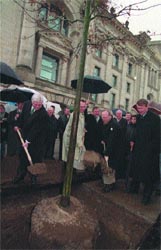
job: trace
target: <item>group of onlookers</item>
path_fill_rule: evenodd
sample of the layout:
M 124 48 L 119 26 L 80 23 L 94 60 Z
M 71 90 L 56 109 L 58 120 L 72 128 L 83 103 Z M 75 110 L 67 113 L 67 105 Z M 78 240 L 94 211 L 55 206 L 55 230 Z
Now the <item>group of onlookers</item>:
M 100 169 L 104 185 L 103 192 L 112 192 L 116 187 L 116 183 L 118 179 L 124 179 L 126 191 L 132 193 L 138 193 L 141 182 L 143 185 L 143 204 L 148 204 L 154 189 L 154 184 L 158 181 L 160 176 L 159 171 L 160 137 L 160 117 L 148 110 L 148 101 L 144 99 L 140 99 L 136 105 L 138 115 L 132 115 L 129 111 L 124 118 L 121 108 L 114 114 L 109 110 L 100 111 L 99 107 L 94 107 L 91 113 L 88 112 L 88 102 L 84 101 L 80 101 L 80 112 L 79 117 L 73 168 L 79 173 L 86 168 L 81 164 L 85 150 L 97 152 L 105 161 L 108 168 L 107 172 Z M 38 94 L 34 94 L 31 100 L 24 103 L 18 103 L 17 109 L 7 114 L 3 105 L 0 105 L 1 137 L 1 158 L 3 158 L 5 150 L 5 145 L 7 142 L 7 154 L 11 156 L 18 154 L 20 161 L 14 183 L 18 183 L 23 180 L 27 172 L 27 167 L 29 164 L 24 148 L 27 148 L 31 156 L 33 163 L 41 162 L 45 159 L 54 159 L 54 151 L 56 138 L 59 138 L 59 159 L 67 163 L 67 159 L 70 143 L 70 136 L 72 129 L 73 113 L 70 114 L 70 108 L 66 107 L 60 112 L 58 120 L 55 116 L 55 107 L 51 106 L 46 111 L 43 105 L 42 96 Z M 25 141 L 22 148 L 17 132 L 19 129 Z M 36 176 L 31 174 L 31 182 L 36 184 Z
M 86 102 L 80 101 L 80 114 L 79 119 L 75 154 L 73 167 L 78 173 L 85 168 L 80 163 L 82 159 L 82 152 L 86 150 L 98 152 L 106 160 L 108 167 L 108 173 L 102 172 L 104 187 L 104 192 L 110 192 L 116 188 L 116 183 L 118 179 L 124 179 L 126 191 L 132 193 L 138 193 L 141 182 L 143 185 L 143 193 L 142 204 L 149 204 L 154 187 L 154 186 L 160 178 L 159 169 L 160 139 L 160 119 L 158 115 L 148 110 L 148 101 L 144 99 L 140 99 L 136 104 L 138 115 L 132 115 L 128 111 L 124 119 L 122 112 L 122 110 L 118 109 L 114 117 L 110 110 L 105 110 L 101 112 L 98 107 L 94 107 L 91 114 L 88 114 Z M 63 148 L 63 161 L 67 162 L 67 155 L 69 147 L 71 127 L 73 116 L 71 115 L 64 133 Z

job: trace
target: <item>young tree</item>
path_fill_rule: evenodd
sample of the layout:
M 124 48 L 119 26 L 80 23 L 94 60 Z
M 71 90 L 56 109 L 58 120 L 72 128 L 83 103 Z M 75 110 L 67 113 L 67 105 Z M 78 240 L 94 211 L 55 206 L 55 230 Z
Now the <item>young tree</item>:
M 81 96 L 83 85 L 84 70 L 85 64 L 87 45 L 88 32 L 89 28 L 90 20 L 91 12 L 90 14 L 91 4 L 91 0 L 87 0 L 86 3 L 84 21 L 84 25 L 82 37 L 82 42 L 81 55 L 79 69 L 79 74 L 78 79 L 76 96 L 75 101 L 75 107 L 72 125 L 72 129 L 71 130 L 72 132 L 70 136 L 70 144 L 67 161 L 66 172 L 64 183 L 62 196 L 61 199 L 60 204 L 65 207 L 70 205 L 70 200 L 71 186 L 72 180 L 73 166 L 75 150 L 76 142 L 77 131 L 78 127 L 79 113 L 79 109 Z

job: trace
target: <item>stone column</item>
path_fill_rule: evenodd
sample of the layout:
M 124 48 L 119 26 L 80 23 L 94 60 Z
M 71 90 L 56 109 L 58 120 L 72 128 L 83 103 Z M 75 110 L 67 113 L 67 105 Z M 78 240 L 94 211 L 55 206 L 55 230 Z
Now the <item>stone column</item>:
M 68 61 L 61 60 L 61 70 L 59 67 L 60 77 L 59 76 L 60 82 L 59 80 L 60 85 L 61 85 L 65 86 L 66 84 L 67 76 L 68 72 L 67 71 L 68 65 Z M 70 87 L 70 84 L 69 85 Z
M 145 79 L 145 65 L 146 64 L 142 63 L 140 71 L 140 97 L 138 98 L 144 98 L 145 96 L 144 97 L 145 92 L 144 94 L 145 81 L 144 83 Z
M 120 85 L 118 82 L 119 88 L 118 94 L 119 92 L 118 100 L 118 104 L 119 106 L 124 108 L 125 106 L 125 88 L 127 80 L 126 76 L 127 72 L 127 60 L 128 62 L 127 56 L 122 56 L 122 74 L 120 76 Z
M 31 4 L 26 2 L 24 8 L 24 15 L 22 23 L 22 28 L 20 38 L 20 42 L 18 58 L 17 65 L 26 67 L 30 69 L 32 69 L 33 63 L 33 59 L 35 44 L 35 30 L 36 24 L 34 20 L 35 20 L 36 16 L 36 9 L 34 12 L 33 7 Z
M 40 77 L 41 68 L 42 58 L 43 52 L 43 48 L 44 47 L 40 46 L 38 48 L 37 58 L 36 62 L 36 66 L 35 73 L 36 77 Z
M 108 54 L 106 54 L 106 60 L 105 73 L 104 78 L 106 82 L 107 80 L 107 83 L 111 83 L 112 73 L 111 74 L 112 62 L 112 52 L 113 48 L 109 43 L 107 47 Z M 102 97 L 103 101 L 102 102 L 104 107 L 106 108 L 108 107 L 109 109 L 109 100 L 110 102 L 109 98 L 110 96 L 109 92 L 104 94 L 103 95 L 103 99 Z

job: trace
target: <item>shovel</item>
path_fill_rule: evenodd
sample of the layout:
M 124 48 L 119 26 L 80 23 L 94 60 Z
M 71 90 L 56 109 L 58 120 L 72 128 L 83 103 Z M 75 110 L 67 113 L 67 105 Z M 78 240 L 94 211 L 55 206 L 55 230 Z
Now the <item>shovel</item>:
M 47 168 L 45 163 L 37 163 L 33 164 L 31 157 L 27 148 L 25 146 L 24 148 L 25 152 L 27 156 L 28 160 L 30 164 L 27 168 L 29 172 L 33 175 L 37 175 L 44 174 L 47 172 Z M 24 144 L 24 141 L 21 134 L 19 129 L 16 130 L 18 134 L 22 144 Z

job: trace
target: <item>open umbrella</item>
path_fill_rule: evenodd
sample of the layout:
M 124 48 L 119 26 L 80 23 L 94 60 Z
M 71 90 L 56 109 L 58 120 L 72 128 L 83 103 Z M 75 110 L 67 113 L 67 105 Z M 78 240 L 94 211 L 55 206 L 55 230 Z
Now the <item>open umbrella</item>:
M 43 102 L 44 105 L 47 101 L 46 97 L 44 96 L 42 94 L 35 90 L 31 88 L 25 87 L 21 87 L 17 86 L 15 89 L 13 86 L 8 87 L 10 88 L 5 89 L 3 88 L 0 92 L 0 98 L 2 101 L 19 102 L 23 102 L 31 99 L 32 95 L 36 93 L 38 93 L 42 95 Z
M 95 94 L 104 93 L 108 92 L 111 88 L 111 86 L 99 77 L 95 76 L 87 75 L 84 77 L 83 84 L 83 92 L 87 93 L 91 93 Z M 75 89 L 77 88 L 77 79 L 71 81 L 71 87 Z
M 114 108 L 116 109 L 112 109 L 112 113 L 115 115 L 117 114 L 115 113 L 119 110 L 123 111 L 122 112 L 122 115 L 125 116 L 126 115 L 126 111 L 120 108 Z
M 23 82 L 10 66 L 3 62 L 0 62 L 0 82 L 6 84 L 22 85 L 24 84 Z
M 155 101 L 150 101 L 149 104 L 149 109 L 155 113 L 159 115 L 161 115 L 161 103 L 153 102 Z
M 34 93 L 25 90 L 21 90 L 17 88 L 13 89 L 9 89 L 10 88 L 6 89 L 3 89 L 0 93 L 0 99 L 3 101 L 18 102 L 23 102 L 31 99 L 31 98 L 33 94 Z

